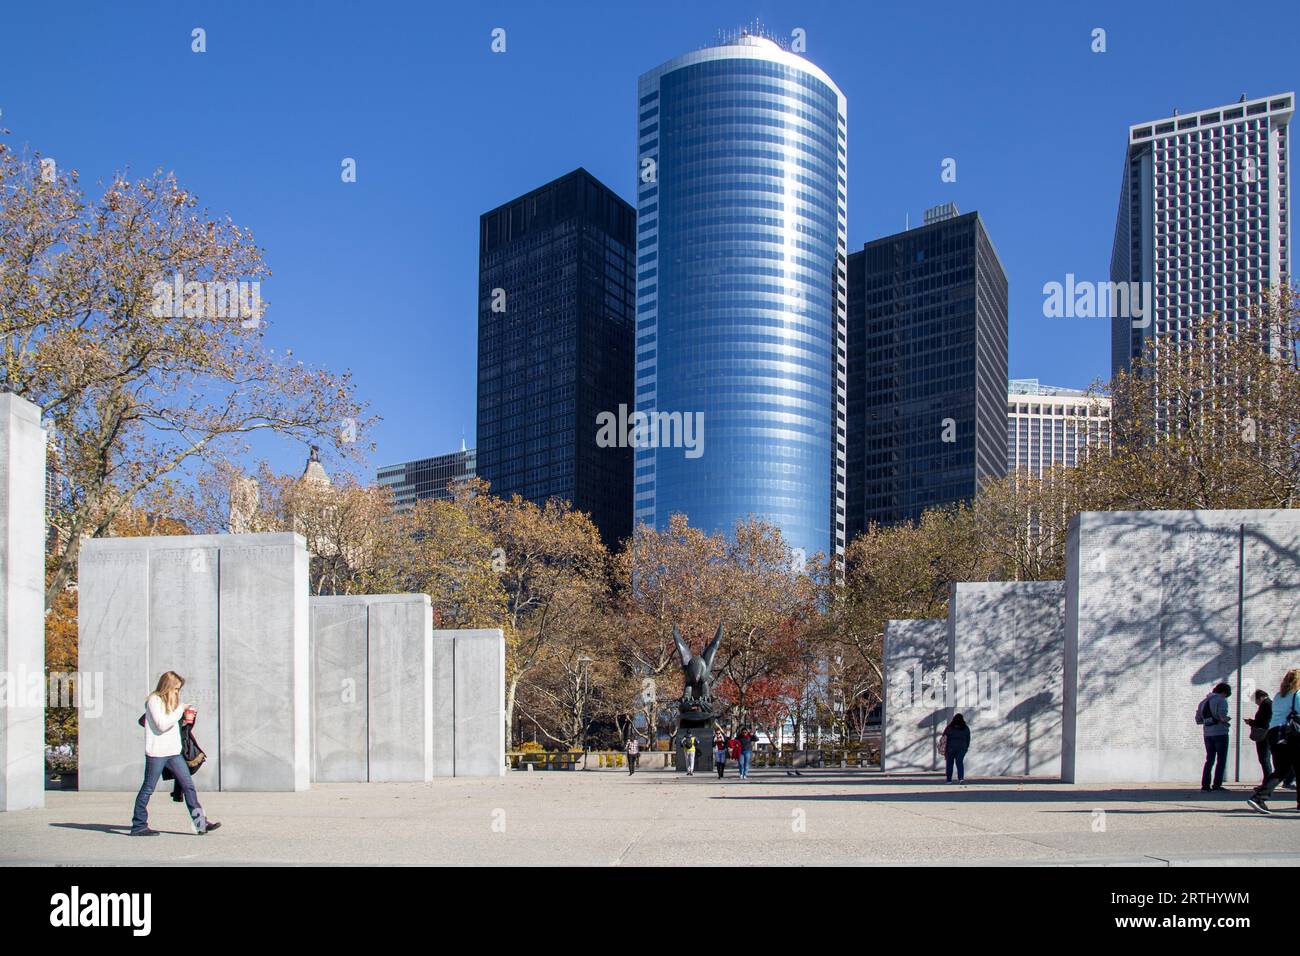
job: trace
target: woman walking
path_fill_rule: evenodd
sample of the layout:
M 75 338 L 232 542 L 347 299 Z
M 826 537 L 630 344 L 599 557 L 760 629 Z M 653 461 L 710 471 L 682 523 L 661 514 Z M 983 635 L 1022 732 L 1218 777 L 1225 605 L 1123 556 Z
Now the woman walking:
M 714 761 L 718 779 L 723 779 L 727 756 L 727 740 L 720 728 L 719 730 L 715 731 L 715 736 L 713 741 Z
M 143 782 L 135 803 L 130 833 L 134 836 L 154 836 L 159 832 L 148 827 L 148 803 L 164 767 L 170 770 L 180 787 L 196 834 L 203 835 L 221 825 L 216 822 L 208 821 L 199 802 L 187 764 L 181 755 L 182 747 L 179 725 L 187 709 L 180 701 L 180 693 L 185 681 L 172 670 L 161 675 L 155 690 L 145 701 L 146 712 L 141 718 L 145 731 L 145 766 Z
M 1297 699 L 1297 692 L 1300 688 L 1300 668 L 1293 668 L 1284 674 L 1278 694 L 1272 699 L 1272 711 L 1267 732 L 1267 739 L 1273 763 L 1272 771 L 1247 802 L 1250 807 L 1260 813 L 1269 814 L 1273 812 L 1266 806 L 1274 791 L 1300 763 L 1300 743 L 1293 732 L 1292 721 L 1300 722 L 1300 703 Z M 1300 789 L 1297 793 L 1297 810 L 1300 810 Z
M 970 745 L 971 734 L 962 714 L 958 713 L 952 719 L 943 732 L 947 782 L 952 783 L 954 763 L 957 771 L 957 783 L 964 782 L 964 757 Z

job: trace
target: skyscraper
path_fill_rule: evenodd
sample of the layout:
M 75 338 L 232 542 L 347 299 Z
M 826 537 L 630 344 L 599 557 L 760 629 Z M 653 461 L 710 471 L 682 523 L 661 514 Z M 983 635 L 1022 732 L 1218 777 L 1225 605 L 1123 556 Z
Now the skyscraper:
M 466 449 L 463 442 L 459 451 L 433 457 L 380 467 L 377 472 L 377 485 L 391 489 L 394 510 L 401 511 L 411 508 L 419 501 L 425 499 L 449 500 L 452 496 L 453 483 L 466 481 L 476 476 L 476 449 Z
M 497 496 L 517 494 L 540 504 L 553 497 L 569 500 L 577 510 L 590 513 L 608 547 L 615 547 L 631 533 L 631 449 L 598 446 L 596 416 L 633 404 L 635 214 L 631 206 L 582 168 L 481 215 L 480 242 L 477 438 L 477 469 Z
M 779 526 L 787 543 L 807 554 L 842 553 L 844 541 L 846 170 L 846 99 L 823 70 L 768 38 L 745 33 L 716 46 L 687 53 L 644 74 L 639 81 L 638 137 L 637 411 L 699 416 L 704 440 L 700 455 L 679 447 L 637 447 L 635 483 L 636 520 L 662 528 L 676 512 L 706 531 L 726 531 L 751 514 Z
M 1072 467 L 1078 464 L 1088 447 L 1109 445 L 1110 439 L 1110 398 L 1092 395 L 1082 390 L 1041 385 L 1036 378 L 1009 381 L 1007 411 L 1008 471 L 1041 477 L 1046 469 L 1056 466 Z
M 1112 373 L 1126 370 L 1151 341 L 1178 343 L 1196 319 L 1216 311 L 1229 318 L 1240 318 L 1267 293 L 1283 287 L 1290 274 L 1289 122 L 1295 109 L 1293 92 L 1185 114 L 1130 126 L 1111 261 L 1111 282 L 1139 283 L 1153 298 L 1147 315 L 1120 314 L 1112 316 Z
M 850 538 L 874 521 L 886 524 L 917 520 L 925 509 L 971 499 L 984 481 L 1005 475 L 1007 462 L 1008 281 L 979 213 L 960 215 L 951 203 L 927 213 L 925 225 L 870 242 L 848 258 L 848 330 L 849 354 L 848 523 Z

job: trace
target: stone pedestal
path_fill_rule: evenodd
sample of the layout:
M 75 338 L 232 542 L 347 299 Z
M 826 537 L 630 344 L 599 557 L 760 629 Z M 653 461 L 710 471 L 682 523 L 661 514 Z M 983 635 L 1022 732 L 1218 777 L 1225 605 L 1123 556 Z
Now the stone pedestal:
M 0 394 L 0 811 L 32 809 L 44 806 L 44 660 L 44 561 L 46 441 L 37 406 L 13 394 Z
M 682 707 L 680 714 L 677 734 L 674 743 L 674 766 L 679 771 L 686 771 L 686 760 L 683 742 L 687 735 L 693 734 L 697 741 L 694 768 L 696 772 L 714 770 L 713 749 L 713 739 L 715 731 L 715 716 L 712 708 L 692 708 Z
M 173 669 L 186 680 L 181 699 L 199 708 L 194 734 L 210 758 L 195 778 L 199 789 L 283 791 L 306 790 L 310 784 L 308 617 L 308 555 L 303 537 L 292 533 L 91 539 L 83 544 L 79 569 L 79 671 L 84 675 L 103 675 L 103 701 L 100 713 L 81 712 L 79 722 L 79 788 L 85 790 L 137 790 L 143 767 L 143 732 L 136 723 L 161 673 Z

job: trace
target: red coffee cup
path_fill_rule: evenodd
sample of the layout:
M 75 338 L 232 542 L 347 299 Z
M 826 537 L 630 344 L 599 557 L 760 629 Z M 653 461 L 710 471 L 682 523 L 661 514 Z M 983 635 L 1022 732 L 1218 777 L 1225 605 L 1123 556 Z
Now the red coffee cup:
M 184 712 L 183 719 L 186 724 L 192 724 L 196 721 L 197 712 L 194 707 L 188 707 Z

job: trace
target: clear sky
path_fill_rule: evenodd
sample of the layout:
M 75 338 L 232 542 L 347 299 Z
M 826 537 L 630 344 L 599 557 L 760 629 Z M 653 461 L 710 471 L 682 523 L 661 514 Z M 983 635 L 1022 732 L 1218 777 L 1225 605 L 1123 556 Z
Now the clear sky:
M 361 394 L 381 417 L 372 466 L 443 453 L 475 439 L 477 222 L 480 213 L 581 165 L 633 201 L 638 74 L 756 18 L 773 34 L 805 30 L 806 56 L 826 70 L 849 98 L 849 249 L 918 221 L 925 207 L 948 201 L 982 214 L 1010 278 L 1010 375 L 1077 387 L 1109 374 L 1108 320 L 1043 318 L 1043 282 L 1106 278 L 1127 128 L 1131 123 L 1300 88 L 1300 5 L 1292 0 L 1233 6 L 1217 2 L 980 3 L 922 2 L 676 2 L 340 2 L 336 0 L 73 0 L 59 4 L 6 0 L 0 10 L 0 121 L 11 145 L 39 150 L 92 185 L 120 170 L 170 169 L 210 208 L 253 230 L 275 276 L 263 285 L 271 343 L 313 363 L 353 371 Z M 306 450 L 282 444 L 258 450 L 283 469 L 300 467 Z M 356 159 L 357 183 L 340 181 L 343 158 Z M 191 30 L 206 30 L 207 53 L 191 52 Z M 956 159 L 956 183 L 941 182 L 943 159 Z M 506 52 L 491 52 L 491 31 L 505 29 Z M 1092 53 L 1092 30 L 1105 29 L 1106 52 Z

